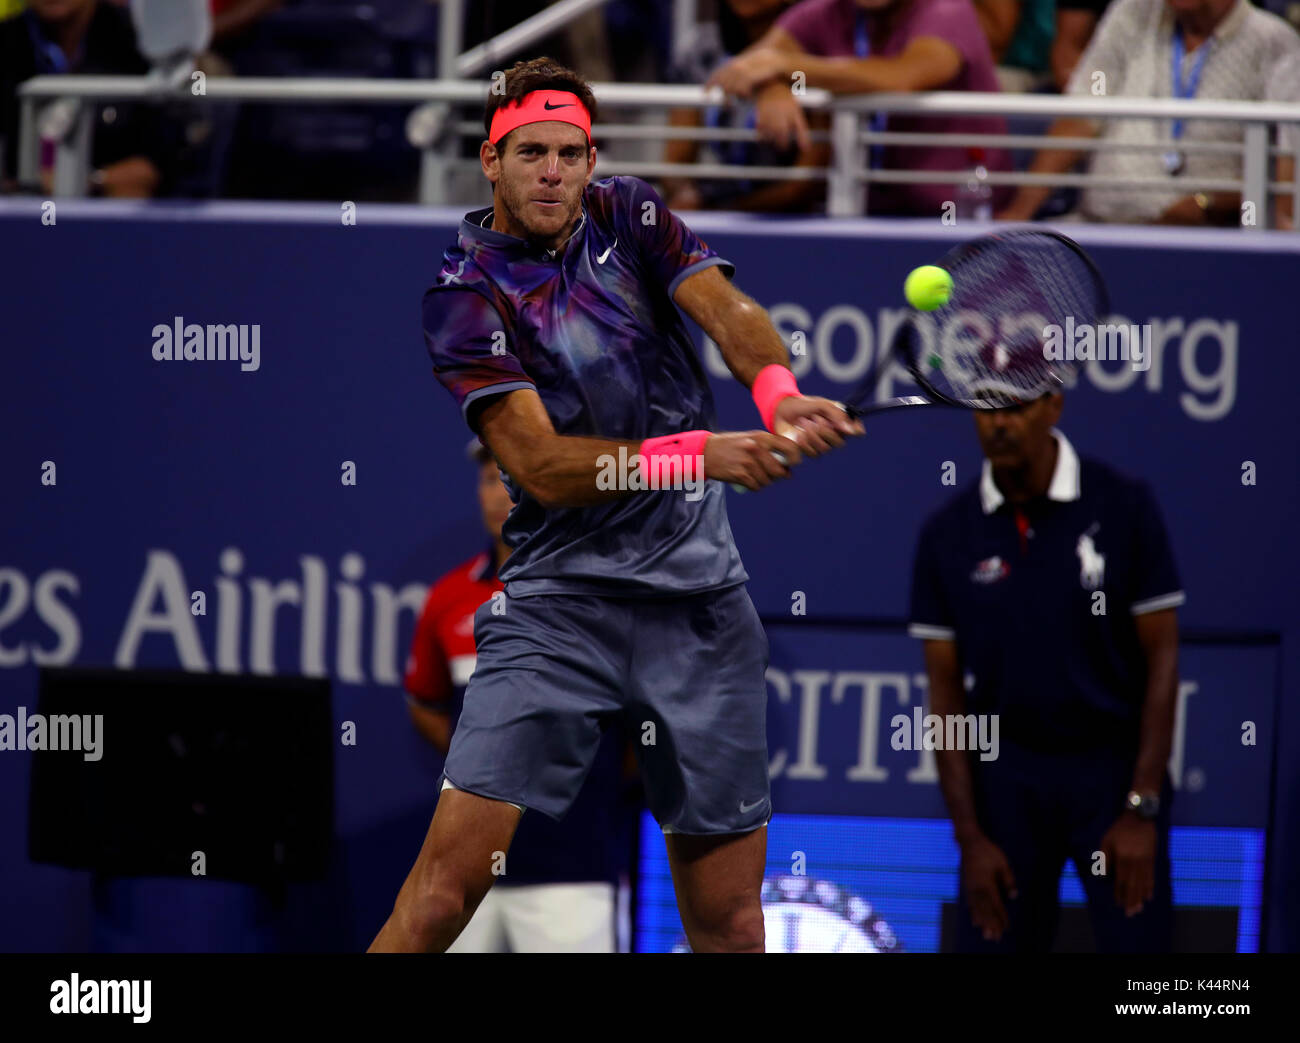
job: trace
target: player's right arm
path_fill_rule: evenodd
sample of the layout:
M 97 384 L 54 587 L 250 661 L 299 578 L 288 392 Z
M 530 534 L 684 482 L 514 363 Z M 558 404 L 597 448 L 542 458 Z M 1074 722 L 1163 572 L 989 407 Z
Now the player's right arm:
M 426 294 L 423 303 L 423 328 L 436 375 L 456 399 L 468 424 L 475 429 L 516 484 L 547 509 L 582 507 L 641 493 L 627 488 L 629 481 L 605 481 L 623 459 L 630 469 L 633 458 L 642 452 L 644 442 L 558 435 L 533 382 L 516 353 L 512 332 L 495 305 L 483 294 L 453 285 L 456 275 Z M 704 476 L 757 490 L 788 474 L 802 456 L 793 442 L 765 431 L 709 435 L 702 445 Z M 681 452 L 679 458 L 700 453 L 698 433 L 691 453 Z M 784 464 L 772 453 L 783 453 Z
M 596 479 L 623 450 L 628 461 L 641 451 L 642 442 L 558 435 L 537 391 L 520 389 L 490 399 L 476 415 L 481 436 L 511 478 L 547 509 L 590 506 L 637 493 L 602 487 Z M 800 454 L 790 440 L 762 431 L 711 434 L 703 449 L 705 475 L 756 490 L 789 475 L 789 467 L 799 462 Z M 789 464 L 783 465 L 772 455 L 774 450 L 784 454 Z

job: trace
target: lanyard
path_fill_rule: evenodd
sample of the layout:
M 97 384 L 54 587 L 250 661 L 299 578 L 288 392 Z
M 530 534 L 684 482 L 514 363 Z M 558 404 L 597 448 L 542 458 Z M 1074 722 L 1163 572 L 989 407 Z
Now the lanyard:
M 1175 25 L 1172 52 L 1172 90 L 1175 98 L 1190 99 L 1196 96 L 1205 62 L 1214 43 L 1213 39 L 1207 39 L 1201 46 L 1195 63 L 1185 84 L 1182 79 L 1182 68 L 1185 52 L 1181 27 Z M 1183 132 L 1183 119 L 1175 119 L 1172 125 L 1171 132 L 1173 139 L 1179 139 Z
M 863 59 L 870 57 L 870 43 L 865 12 L 859 9 L 856 13 L 854 44 L 856 58 Z M 869 167 L 873 169 L 880 167 L 883 146 L 876 144 L 869 148 Z M 884 130 L 887 118 L 884 113 L 874 112 L 870 120 L 870 130 L 877 132 Z

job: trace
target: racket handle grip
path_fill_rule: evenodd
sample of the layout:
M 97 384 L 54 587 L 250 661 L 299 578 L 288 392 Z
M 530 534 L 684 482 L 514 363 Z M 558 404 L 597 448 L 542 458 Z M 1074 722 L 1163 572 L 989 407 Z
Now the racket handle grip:
M 788 460 L 784 454 L 772 449 L 771 454 L 778 462 L 784 466 L 788 464 Z M 748 491 L 744 486 L 736 483 L 729 483 L 731 488 L 738 493 L 744 493 Z

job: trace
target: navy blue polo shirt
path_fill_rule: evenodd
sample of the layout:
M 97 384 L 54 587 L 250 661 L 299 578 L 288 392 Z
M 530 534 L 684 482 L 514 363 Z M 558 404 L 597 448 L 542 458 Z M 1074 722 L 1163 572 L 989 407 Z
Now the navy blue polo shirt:
M 985 460 L 982 478 L 928 519 L 920 535 L 914 566 L 909 632 L 913 637 L 956 641 L 961 670 L 975 678 L 967 698 L 968 712 L 998 714 L 1001 736 L 1019 745 L 1043 750 L 1136 749 L 1147 674 L 1146 659 L 1137 637 L 1135 616 L 1180 605 L 1185 600 L 1159 509 L 1146 483 L 1123 476 L 1101 462 L 1080 458 L 1063 434 L 1053 430 L 1059 448 L 1056 466 L 1047 493 L 1017 510 L 1005 501 Z

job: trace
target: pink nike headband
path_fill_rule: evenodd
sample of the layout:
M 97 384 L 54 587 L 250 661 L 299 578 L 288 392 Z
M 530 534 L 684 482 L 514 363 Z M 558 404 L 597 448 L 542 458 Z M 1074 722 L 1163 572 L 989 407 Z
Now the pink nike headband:
M 569 123 L 582 129 L 590 144 L 591 134 L 590 114 L 576 94 L 567 91 L 538 89 L 530 92 L 517 102 L 498 108 L 492 117 L 488 139 L 495 145 L 512 130 L 522 125 L 545 121 L 557 121 Z

